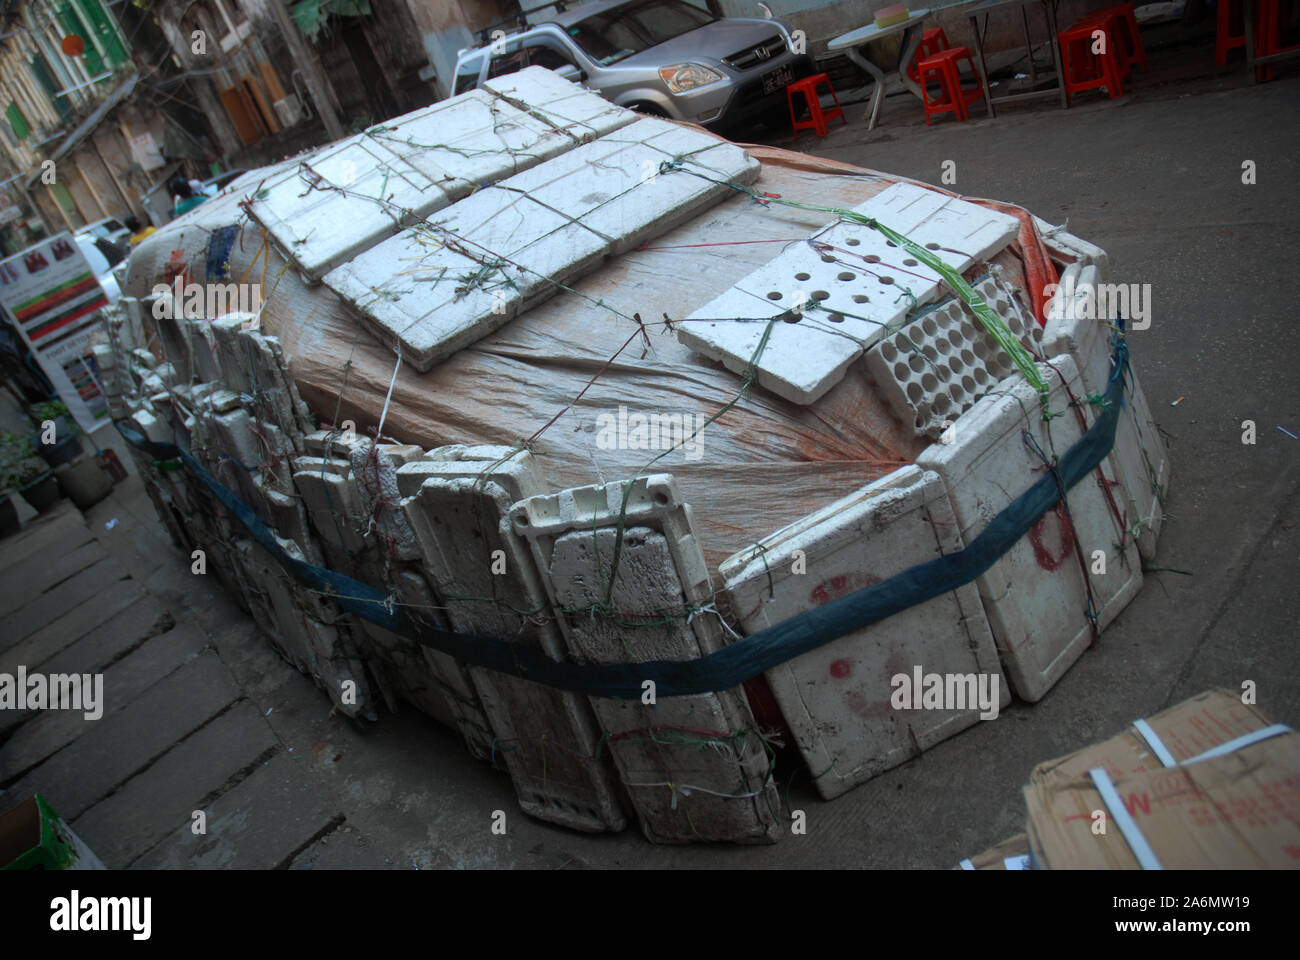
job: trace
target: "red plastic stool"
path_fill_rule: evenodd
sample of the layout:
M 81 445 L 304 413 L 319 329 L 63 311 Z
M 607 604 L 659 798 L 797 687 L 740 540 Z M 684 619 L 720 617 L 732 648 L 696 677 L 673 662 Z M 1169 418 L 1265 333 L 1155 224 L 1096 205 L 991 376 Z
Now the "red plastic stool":
M 1282 41 L 1286 24 L 1290 17 L 1289 0 L 1260 0 L 1256 28 L 1256 56 L 1265 56 L 1281 52 L 1294 47 L 1284 47 Z M 1275 68 L 1271 65 L 1256 66 L 1256 76 L 1259 81 L 1272 80 Z M 1244 44 L 1244 27 L 1242 44 Z
M 942 28 L 937 27 L 925 31 L 912 63 L 908 66 L 908 73 L 913 82 L 920 83 L 920 75 L 917 62 L 930 57 L 949 48 L 949 43 L 945 33 Z
M 1068 104 L 1075 94 L 1086 90 L 1105 87 L 1112 99 L 1123 95 L 1121 79 L 1123 56 L 1116 50 L 1114 40 L 1116 32 L 1113 21 L 1089 21 L 1085 20 L 1070 27 L 1058 34 Z M 1092 49 L 1094 31 L 1099 29 L 1106 33 L 1105 54 L 1093 54 Z
M 974 65 L 967 48 L 963 46 L 943 50 L 917 63 L 927 125 L 930 125 L 932 115 L 951 111 L 959 122 L 969 119 L 968 106 L 981 96 L 979 86 L 966 91 L 961 85 L 958 62 L 965 58 L 974 74 Z M 941 95 L 932 101 L 929 96 L 929 79 L 931 74 L 935 75 L 941 89 Z
M 1139 28 L 1136 21 L 1133 4 L 1127 2 L 1087 15 L 1076 26 L 1088 22 L 1096 22 L 1109 23 L 1113 28 L 1108 37 L 1108 43 L 1115 41 L 1122 56 L 1121 67 L 1126 78 L 1130 73 L 1133 67 L 1137 65 L 1144 73 L 1149 70 Z
M 821 73 L 794 82 L 788 85 L 786 89 L 794 137 L 797 141 L 798 131 L 802 129 L 813 129 L 821 138 L 828 134 L 828 122 L 838 117 L 847 125 L 846 118 L 827 74 Z M 795 110 L 793 96 L 795 92 L 803 94 L 808 107 L 810 120 L 799 120 Z M 819 85 L 825 85 L 835 103 L 835 109 L 823 112 L 817 90 Z
M 1226 66 L 1229 52 L 1238 47 L 1244 47 L 1246 43 L 1244 27 L 1244 19 L 1241 0 L 1217 0 L 1217 29 L 1215 62 L 1218 67 Z

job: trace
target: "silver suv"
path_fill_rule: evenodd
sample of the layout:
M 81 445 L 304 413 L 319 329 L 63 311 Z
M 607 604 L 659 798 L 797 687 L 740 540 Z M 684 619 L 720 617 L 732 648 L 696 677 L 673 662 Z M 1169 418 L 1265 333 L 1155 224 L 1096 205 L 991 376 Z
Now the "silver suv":
M 512 34 L 484 30 L 480 36 L 485 46 L 460 51 L 452 93 L 463 93 L 486 80 L 533 65 L 546 67 L 595 91 L 615 103 L 647 113 L 725 129 L 747 121 L 788 122 L 785 85 L 815 72 L 812 57 L 796 52 L 790 25 L 776 19 L 718 18 L 681 0 L 595 0 L 568 10 L 563 2 L 551 3 L 544 22 L 532 23 Z

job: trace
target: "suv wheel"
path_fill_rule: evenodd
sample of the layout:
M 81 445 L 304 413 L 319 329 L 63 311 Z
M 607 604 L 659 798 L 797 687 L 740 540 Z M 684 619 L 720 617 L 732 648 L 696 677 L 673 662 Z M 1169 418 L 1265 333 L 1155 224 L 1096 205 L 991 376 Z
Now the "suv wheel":
M 665 118 L 669 118 L 669 114 L 661 108 L 653 103 L 649 102 L 636 102 L 629 105 L 629 108 L 646 116 Z

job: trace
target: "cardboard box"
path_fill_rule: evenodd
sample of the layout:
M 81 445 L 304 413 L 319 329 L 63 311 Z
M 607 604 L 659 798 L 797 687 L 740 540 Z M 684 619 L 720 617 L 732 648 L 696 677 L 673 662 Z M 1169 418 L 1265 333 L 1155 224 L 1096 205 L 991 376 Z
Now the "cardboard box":
M 1094 778 L 1053 776 L 1024 787 L 1029 818 L 1028 835 L 1034 862 L 1046 869 L 1140 869 L 1139 850 L 1148 846 L 1152 859 L 1147 868 L 1182 869 L 1300 869 L 1300 734 L 1288 733 L 1265 739 L 1226 755 L 1115 779 L 1113 805 L 1106 803 Z M 1094 811 L 1105 810 L 1104 835 L 1094 829 Z M 1128 818 L 1136 831 L 1127 837 L 1122 825 Z
M 50 805 L 38 794 L 34 794 L 0 815 L 0 870 L 53 869 L 62 870 L 105 870 L 104 865 L 64 823 Z
M 1027 870 L 1038 869 L 1033 862 L 1027 835 L 1022 833 L 1001 842 L 981 853 L 961 861 L 957 869 L 968 870 Z
M 1256 706 L 1243 704 L 1239 694 L 1227 689 L 1216 689 L 1202 693 L 1149 718 L 1144 721 L 1174 761 L 1180 763 L 1237 738 L 1271 726 L 1273 721 Z M 1030 783 L 1038 783 L 1056 777 L 1071 779 L 1087 778 L 1089 769 L 1103 767 L 1113 781 L 1135 774 L 1164 769 L 1166 765 L 1158 756 L 1158 752 L 1133 725 L 1124 733 L 1076 752 L 1041 764 L 1031 773 Z

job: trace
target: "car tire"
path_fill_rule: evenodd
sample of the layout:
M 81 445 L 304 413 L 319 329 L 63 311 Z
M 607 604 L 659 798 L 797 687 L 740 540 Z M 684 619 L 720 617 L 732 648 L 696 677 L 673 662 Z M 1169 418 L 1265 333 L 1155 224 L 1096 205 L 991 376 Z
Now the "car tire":
M 670 118 L 668 113 L 660 107 L 653 103 L 649 102 L 637 102 L 629 105 L 629 108 L 646 116 L 662 118 Z

